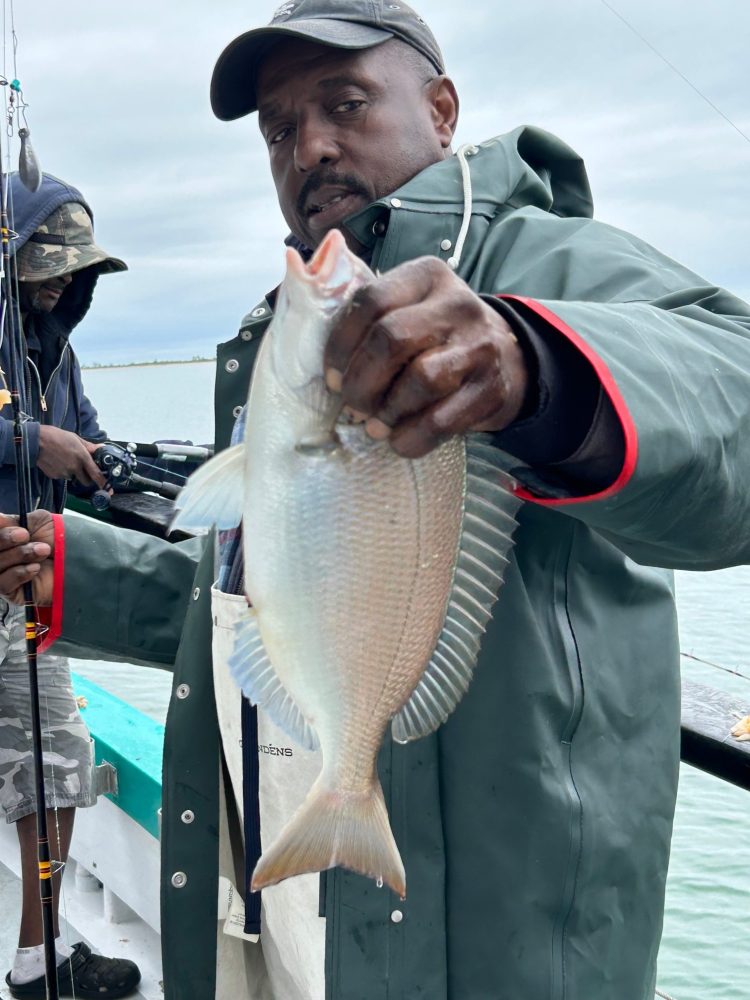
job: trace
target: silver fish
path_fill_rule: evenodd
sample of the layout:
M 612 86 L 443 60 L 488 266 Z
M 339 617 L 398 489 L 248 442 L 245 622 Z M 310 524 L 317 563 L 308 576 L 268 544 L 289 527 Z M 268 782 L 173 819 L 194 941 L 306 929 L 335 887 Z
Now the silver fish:
M 339 231 L 329 232 L 308 266 L 291 250 L 275 316 L 260 349 L 247 402 L 245 442 L 225 451 L 193 475 L 179 501 L 178 526 L 235 526 L 242 516 L 246 591 L 252 606 L 238 630 L 229 668 L 245 694 L 301 745 L 322 751 L 322 769 L 303 804 L 259 859 L 250 886 L 254 891 L 292 876 L 340 865 L 389 885 L 402 898 L 406 891 L 404 866 L 393 837 L 376 768 L 376 757 L 389 721 L 396 741 L 406 742 L 434 731 L 451 713 L 469 685 L 485 627 L 506 567 L 518 504 L 511 479 L 498 468 L 498 451 L 484 444 L 456 436 L 417 461 L 399 457 L 386 442 L 369 439 L 362 426 L 340 420 L 340 401 L 325 388 L 322 357 L 330 331 L 357 288 L 375 276 L 349 251 Z

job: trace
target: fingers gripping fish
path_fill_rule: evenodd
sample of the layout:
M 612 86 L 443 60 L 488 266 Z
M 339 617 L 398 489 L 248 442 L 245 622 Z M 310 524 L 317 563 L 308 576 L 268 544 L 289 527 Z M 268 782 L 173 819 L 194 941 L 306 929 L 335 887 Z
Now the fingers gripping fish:
M 252 606 L 238 628 L 229 668 L 244 693 L 302 746 L 322 750 L 322 768 L 304 803 L 263 853 L 252 876 L 253 891 L 295 875 L 341 866 L 385 882 L 403 898 L 406 889 L 404 868 L 393 837 L 376 768 L 377 753 L 389 722 L 395 740 L 405 743 L 434 731 L 451 713 L 469 685 L 485 627 L 502 581 L 518 506 L 509 477 L 498 467 L 499 453 L 490 446 L 460 437 L 450 439 L 421 459 L 400 458 L 385 441 L 370 440 L 362 426 L 339 421 L 340 401 L 327 390 L 323 377 L 323 353 L 330 331 L 359 286 L 376 278 L 348 249 L 339 231 L 330 231 L 308 266 L 290 249 L 275 316 L 261 346 L 247 402 L 245 442 L 220 454 L 194 474 L 179 499 L 176 526 L 192 528 L 213 524 L 233 528 L 242 517 L 246 592 Z

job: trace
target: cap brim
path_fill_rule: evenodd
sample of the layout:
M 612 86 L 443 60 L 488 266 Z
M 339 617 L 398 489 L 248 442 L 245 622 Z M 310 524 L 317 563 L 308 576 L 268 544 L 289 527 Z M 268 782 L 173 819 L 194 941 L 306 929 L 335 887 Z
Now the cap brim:
M 212 110 L 219 119 L 226 121 L 234 120 L 257 110 L 256 79 L 259 62 L 263 55 L 282 37 L 302 38 L 338 48 L 361 49 L 375 46 L 395 37 L 391 32 L 347 21 L 337 21 L 325 19 L 306 19 L 283 25 L 254 29 L 234 39 L 224 50 L 217 61 L 212 78 L 210 92 Z
M 129 270 L 127 264 L 121 259 L 110 257 L 106 257 L 100 264 L 98 269 L 100 273 L 115 273 Z
M 51 245 L 40 243 L 28 243 L 24 245 L 23 274 L 19 274 L 19 281 L 42 281 L 79 271 L 95 265 L 99 273 L 113 273 L 128 270 L 126 263 L 120 259 L 109 256 L 104 250 L 94 244 L 88 244 L 84 246 L 71 246 Z

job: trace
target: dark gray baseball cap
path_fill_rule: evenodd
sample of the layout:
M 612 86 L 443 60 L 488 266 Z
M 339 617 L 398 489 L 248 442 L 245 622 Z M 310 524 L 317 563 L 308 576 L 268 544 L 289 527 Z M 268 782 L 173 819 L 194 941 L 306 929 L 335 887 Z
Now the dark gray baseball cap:
M 224 121 L 234 120 L 257 110 L 256 75 L 261 58 L 282 37 L 302 38 L 343 49 L 365 49 L 396 38 L 413 47 L 429 60 L 440 75 L 445 72 L 442 53 L 426 22 L 410 7 L 398 0 L 290 0 L 281 4 L 268 26 L 251 30 L 235 38 L 223 51 L 216 64 L 211 83 L 211 105 L 216 116 Z

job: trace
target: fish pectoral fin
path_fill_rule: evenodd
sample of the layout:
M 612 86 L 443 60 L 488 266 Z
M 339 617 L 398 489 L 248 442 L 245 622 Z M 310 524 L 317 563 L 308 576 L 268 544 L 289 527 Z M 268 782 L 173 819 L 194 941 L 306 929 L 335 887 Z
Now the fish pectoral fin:
M 444 623 L 431 659 L 409 699 L 392 721 L 392 734 L 395 741 L 405 743 L 433 732 L 449 717 L 469 687 L 479 652 L 481 637 L 491 616 L 509 559 L 513 532 L 517 524 L 515 514 L 521 502 L 513 493 L 514 482 L 503 469 L 505 458 L 503 453 L 477 439 L 467 438 L 466 494 L 463 523 L 453 583 Z
M 241 522 L 244 500 L 244 444 L 238 444 L 217 454 L 193 473 L 175 501 L 177 513 L 170 526 L 170 531 L 178 528 L 189 531 L 208 528 L 215 524 L 220 529 L 235 528 Z
M 319 742 L 315 729 L 308 723 L 300 709 L 279 678 L 271 663 L 261 637 L 256 613 L 251 607 L 235 626 L 235 645 L 228 662 L 230 672 L 243 693 L 251 702 L 264 710 L 272 721 L 305 749 L 318 750 Z

